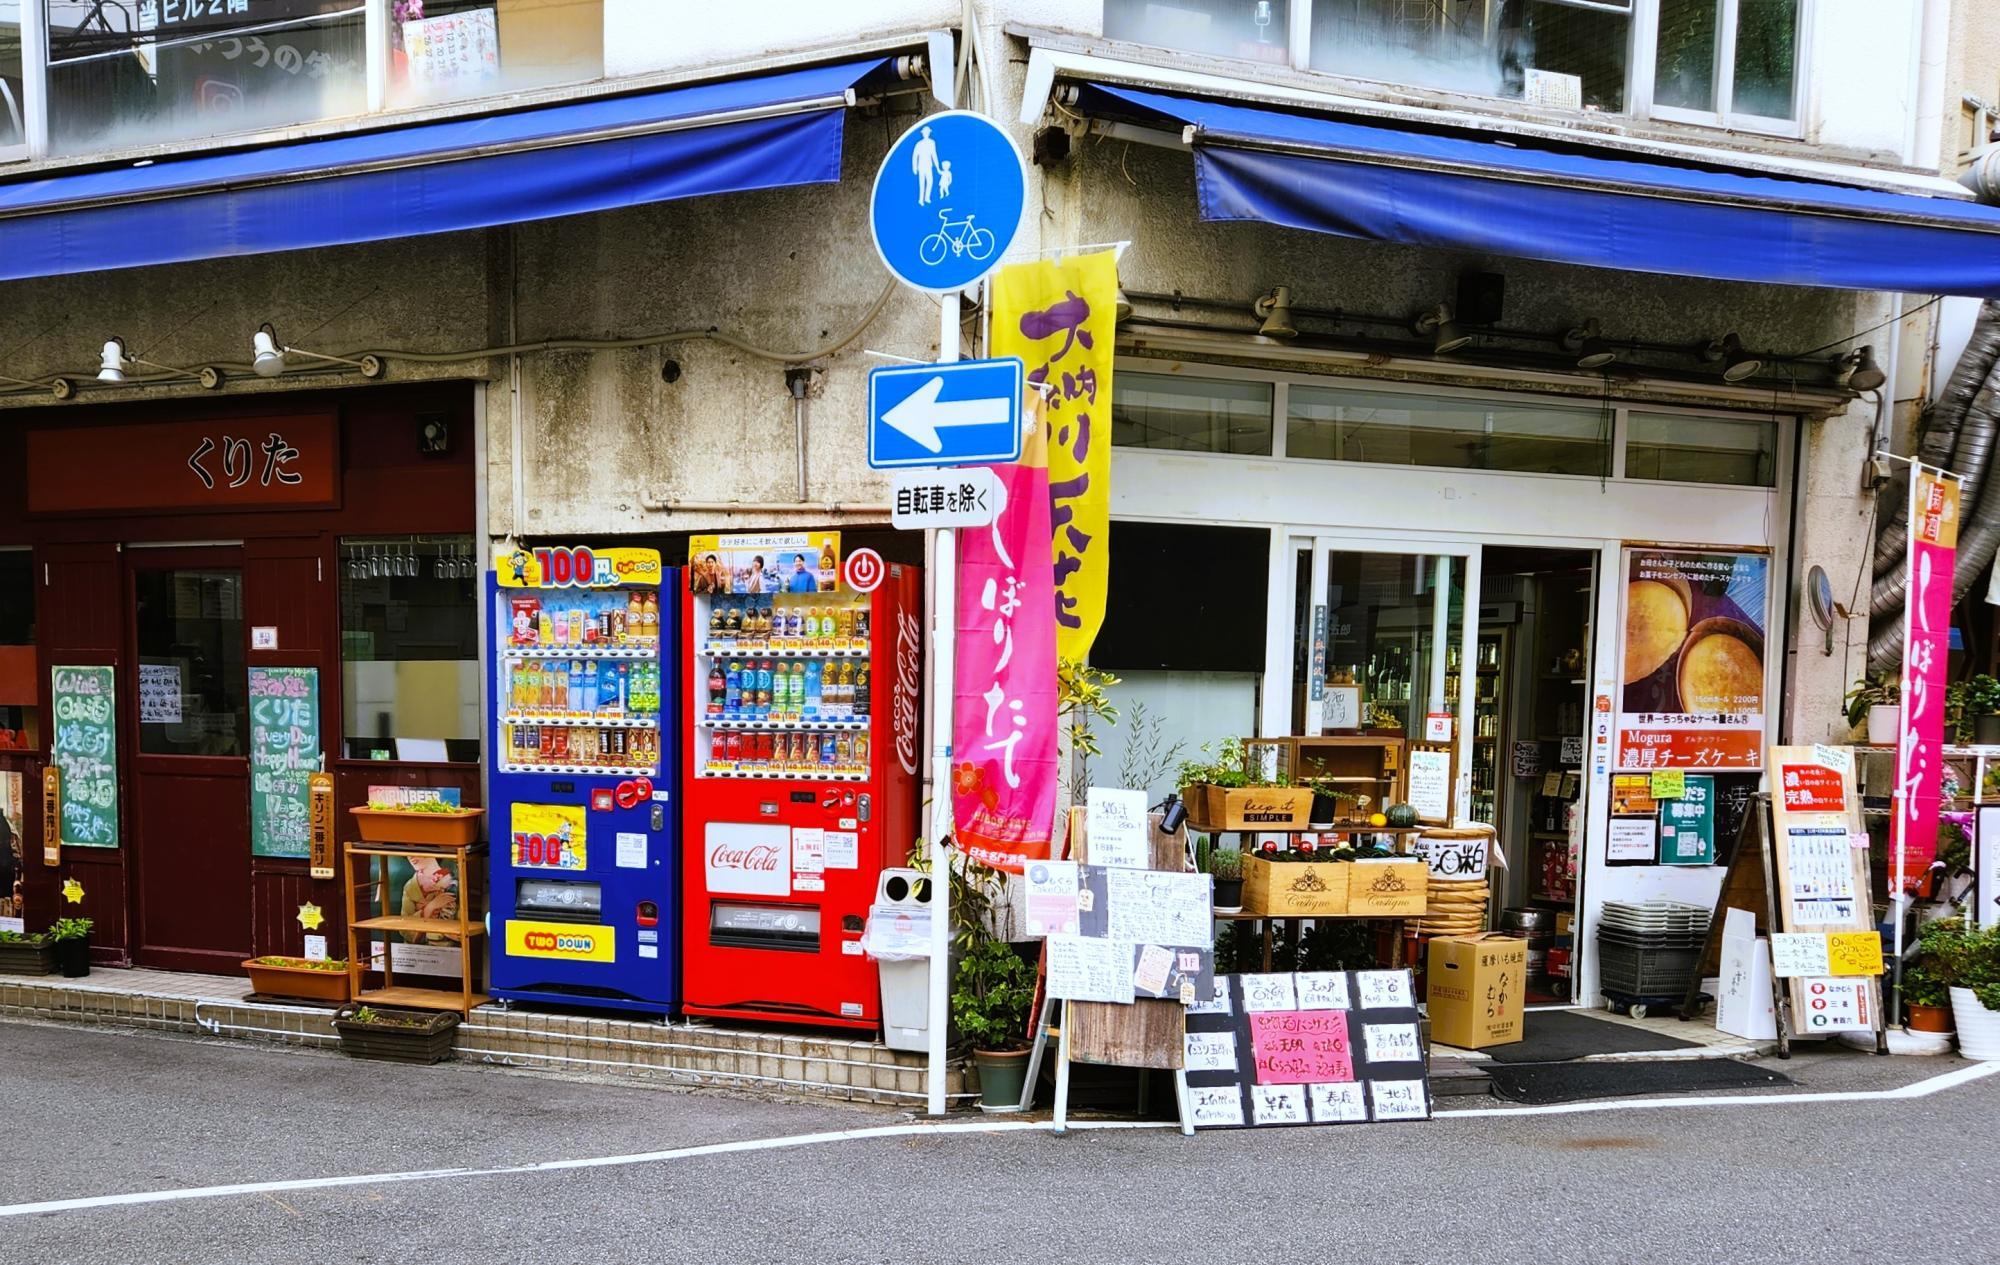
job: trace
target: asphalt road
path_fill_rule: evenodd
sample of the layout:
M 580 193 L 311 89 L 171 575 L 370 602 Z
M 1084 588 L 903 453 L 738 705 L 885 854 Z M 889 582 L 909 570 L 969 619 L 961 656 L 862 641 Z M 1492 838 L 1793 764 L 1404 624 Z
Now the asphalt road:
M 1960 1261 L 1989 1260 L 2000 1171 L 1981 1150 L 2000 1109 L 2000 1076 L 1972 1080 L 1921 1099 L 1750 1103 L 1559 1114 L 1456 1114 L 1423 1124 L 1209 1133 L 1188 1140 L 1161 1128 L 852 1137 L 592 1167 L 386 1180 L 382 1173 L 496 1168 L 896 1126 L 911 1118 L 881 1109 L 788 1104 L 454 1066 L 396 1068 L 324 1054 L 71 1027 L 0 1024 L 8 1161 L 0 1166 L 0 1239 L 6 1260 L 92 1262 L 536 1262 L 1159 1262 L 1311 1260 L 1504 1263 Z M 1782 1066 L 1800 1084 L 1744 1097 L 1885 1090 L 1968 1066 L 1955 1060 L 1835 1055 L 1802 1057 Z M 344 1175 L 354 1184 L 16 1214 L 23 1203 Z

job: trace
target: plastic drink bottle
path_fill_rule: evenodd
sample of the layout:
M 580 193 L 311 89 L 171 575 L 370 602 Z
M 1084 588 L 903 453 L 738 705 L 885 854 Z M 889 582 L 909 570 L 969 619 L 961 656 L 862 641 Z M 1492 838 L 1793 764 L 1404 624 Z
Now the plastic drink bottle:
M 741 667 L 740 662 L 732 661 L 727 666 L 725 681 L 725 703 L 724 716 L 734 719 L 742 712 Z
M 599 699 L 599 673 L 598 664 L 593 660 L 586 665 L 583 676 L 581 711 L 587 715 L 595 715 L 598 709 Z
M 867 719 L 870 714 L 870 668 L 864 664 L 856 667 L 850 699 L 850 715 L 856 719 Z
M 771 711 L 772 699 L 772 669 L 770 660 L 766 659 L 760 662 L 757 672 L 757 701 L 755 714 L 759 717 L 768 717 Z
M 572 716 L 580 716 L 582 712 L 584 676 L 582 662 L 572 660 L 568 667 L 568 691 L 565 711 Z
M 822 708 L 822 665 L 816 660 L 805 665 L 802 704 L 802 719 L 819 719 Z
M 708 699 L 705 712 L 711 717 L 723 715 L 726 698 L 726 687 L 722 664 L 719 660 L 712 663 L 707 682 L 708 690 Z

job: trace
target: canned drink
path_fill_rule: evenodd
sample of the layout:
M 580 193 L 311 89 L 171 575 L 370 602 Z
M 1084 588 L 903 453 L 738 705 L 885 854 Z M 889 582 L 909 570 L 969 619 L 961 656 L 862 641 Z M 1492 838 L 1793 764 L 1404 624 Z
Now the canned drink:
M 729 765 L 734 766 L 740 764 L 742 757 L 742 738 L 740 734 L 732 732 L 724 738 L 724 758 Z

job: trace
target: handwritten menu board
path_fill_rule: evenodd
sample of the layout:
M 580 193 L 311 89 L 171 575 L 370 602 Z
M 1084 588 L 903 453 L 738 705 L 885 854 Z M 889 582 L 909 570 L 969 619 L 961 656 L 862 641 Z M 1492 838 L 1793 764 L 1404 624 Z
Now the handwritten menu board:
M 1138 998 L 1173 999 L 1188 1003 L 1208 994 L 1213 982 L 1212 892 L 1210 875 L 1089 865 L 1076 866 L 1076 934 L 1049 934 L 1047 963 L 1049 995 L 1070 1000 L 1129 1003 Z
M 249 669 L 252 854 L 267 857 L 307 857 L 310 851 L 310 814 L 309 779 L 321 764 L 318 669 L 311 667 L 253 667 Z
M 1378 1122 L 1430 1118 L 1427 1060 L 1409 971 L 1375 971 L 1216 976 L 1212 993 L 1188 1008 L 1185 1060 L 1193 1122 L 1197 1129 Z
M 62 844 L 79 847 L 116 847 L 119 843 L 119 801 L 113 668 L 107 666 L 67 667 L 52 668 L 52 699 L 55 720 L 51 758 L 60 772 L 60 836 Z

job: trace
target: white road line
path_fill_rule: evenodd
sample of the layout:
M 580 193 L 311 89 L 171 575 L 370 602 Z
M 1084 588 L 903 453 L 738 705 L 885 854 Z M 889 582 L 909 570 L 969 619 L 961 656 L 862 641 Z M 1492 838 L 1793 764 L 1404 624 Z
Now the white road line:
M 933 1124 L 906 1124 L 733 1141 L 650 1152 L 480 1168 L 448 1168 L 310 1178 L 123 1193 L 0 1206 L 0 1218 L 197 1200 L 243 1195 L 274 1195 L 288 1192 L 451 1179 L 467 1179 L 649 1164 L 678 1160 L 901 1137 L 1047 1131 L 1050 1123 L 1042 1120 L 974 1121 Z M 1891 1090 L 1610 1100 L 1530 1107 L 1465 1109 L 1438 1113 L 1435 1120 L 1602 1112 L 1619 1110 L 1751 1105 L 1906 1100 L 1927 1097 L 2000 1071 L 2000 1063 L 1980 1063 Z M 1133 1130 L 1178 1128 L 1172 1121 L 1070 1121 L 1071 1130 Z

